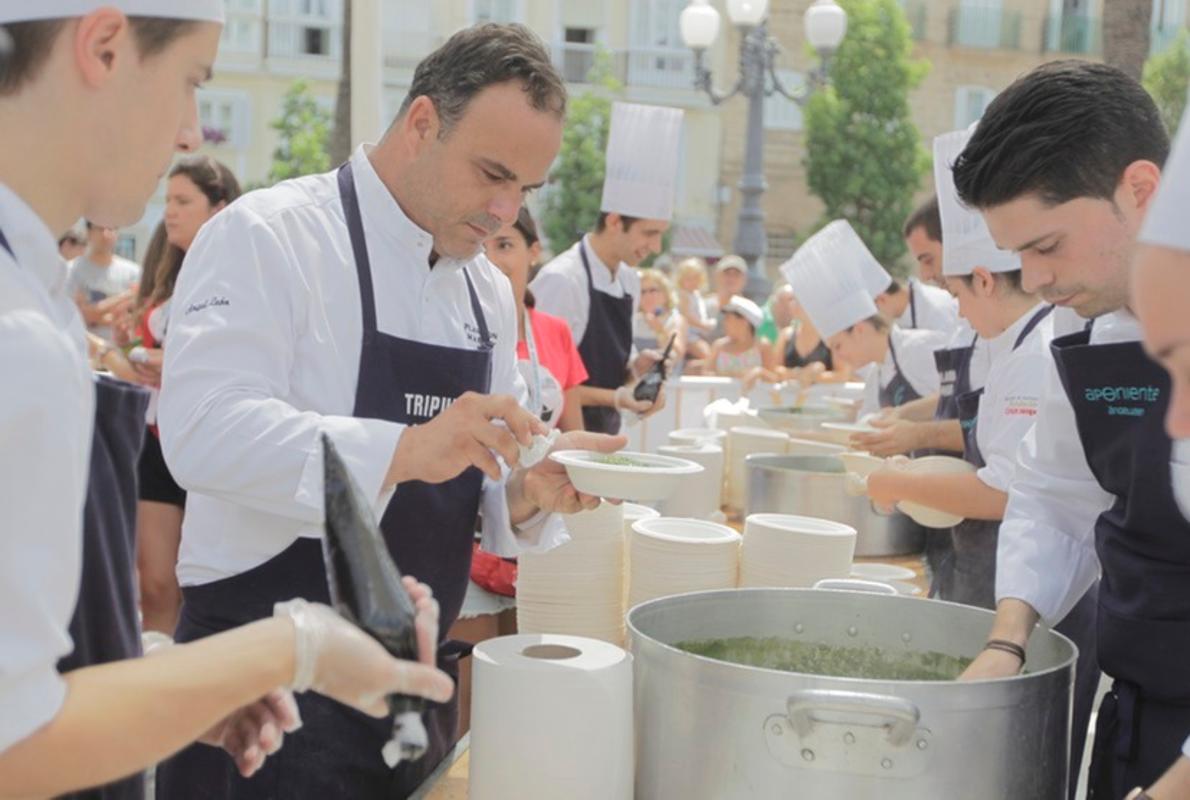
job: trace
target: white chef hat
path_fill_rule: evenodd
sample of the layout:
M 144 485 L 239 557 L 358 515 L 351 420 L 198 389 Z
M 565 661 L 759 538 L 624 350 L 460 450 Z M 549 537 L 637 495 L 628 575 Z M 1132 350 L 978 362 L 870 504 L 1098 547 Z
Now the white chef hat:
M 846 220 L 840 219 L 829 224 L 823 231 L 834 226 L 839 226 L 831 235 L 837 238 L 839 250 L 848 252 L 848 261 L 857 271 L 871 297 L 875 298 L 890 288 L 893 279 L 876 258 L 859 235 Z
M 683 113 L 680 109 L 618 102 L 613 104 L 607 151 L 601 210 L 642 219 L 668 220 L 672 219 L 679 162 L 679 152 Z
M 836 220 L 809 238 L 781 268 L 782 273 L 790 283 L 795 295 L 822 338 L 826 339 L 860 322 L 878 314 L 873 298 L 870 268 L 865 274 L 864 262 L 872 262 L 879 266 L 860 238 L 845 220 Z
M 947 276 L 970 275 L 976 267 L 982 267 L 993 273 L 1021 270 L 1019 255 L 997 247 L 981 214 L 963 204 L 958 195 L 953 176 L 953 165 L 966 145 L 973 132 L 973 128 L 942 134 L 934 139 L 934 174 L 942 228 L 943 260 L 943 274 Z
M 722 308 L 722 312 L 734 312 L 748 321 L 752 326 L 754 330 L 760 327 L 763 322 L 764 316 L 762 309 L 753 301 L 741 295 L 734 295 Z
M 3 0 L 0 4 L 0 24 L 56 19 L 83 16 L 103 7 L 114 7 L 128 16 L 151 17 L 198 21 L 224 22 L 224 0 Z

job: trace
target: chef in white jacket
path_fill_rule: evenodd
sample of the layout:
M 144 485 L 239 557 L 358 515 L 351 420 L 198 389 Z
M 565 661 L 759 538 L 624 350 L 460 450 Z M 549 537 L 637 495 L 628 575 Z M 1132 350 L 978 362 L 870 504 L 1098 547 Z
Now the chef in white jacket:
M 589 376 L 580 391 L 585 429 L 615 434 L 620 428 L 622 410 L 646 416 L 664 406 L 663 394 L 655 403 L 636 401 L 632 395 L 632 385 L 660 356 L 656 351 L 637 352 L 633 345 L 633 318 L 640 302 L 640 281 L 635 268 L 650 255 L 660 253 L 664 234 L 672 219 L 678 171 L 683 113 L 680 109 L 614 102 L 610 126 L 600 215 L 595 229 L 543 267 L 530 285 L 539 310 L 567 320 Z
M 1135 786 L 1151 783 L 1176 756 L 1190 725 L 1190 598 L 1190 524 L 1180 514 L 1171 486 L 1172 441 L 1163 425 L 1171 394 L 1169 376 L 1143 352 L 1139 324 L 1130 310 L 1130 267 L 1140 227 L 1159 187 L 1169 142 L 1154 102 L 1137 82 L 1112 66 L 1070 61 L 1041 66 L 1007 88 L 989 107 L 953 171 L 961 198 L 982 211 L 997 245 L 1020 253 L 1026 286 L 1094 321 L 1090 330 L 1055 339 L 1034 430 L 1023 442 L 1000 535 L 997 576 L 997 616 L 986 649 L 967 672 L 968 677 L 1015 674 L 1024 660 L 1023 648 L 1038 617 L 1054 623 L 1067 613 L 1103 569 L 1098 604 L 1098 653 L 1101 669 L 1115 680 L 1098 713 L 1089 782 L 1095 797 L 1122 797 Z
M 82 324 L 66 291 L 66 266 L 58 255 L 57 236 L 82 216 L 109 227 L 137 220 L 175 150 L 192 151 L 201 141 L 194 90 L 209 77 L 222 27 L 222 0 L 8 0 L 0 5 L 0 343 L 0 606 L 0 797 L 56 796 L 104 784 L 87 797 L 129 797 L 135 774 L 196 738 L 226 748 L 243 774 L 251 774 L 299 723 L 290 695 L 279 687 L 324 692 L 373 715 L 383 694 L 402 691 L 442 700 L 451 693 L 449 678 L 434 669 L 393 660 L 379 645 L 325 607 L 289 602 L 278 615 L 189 648 L 165 648 L 152 658 L 100 659 L 88 653 L 89 665 L 59 673 L 58 662 L 78 645 L 67 630 L 77 604 L 106 598 L 79 592 L 94 574 L 91 543 L 83 538 L 84 497 L 101 472 L 89 471 L 98 389 L 88 365 Z M 432 638 L 437 612 L 426 589 L 413 586 L 421 629 Z M 104 512 L 105 497 L 93 495 L 86 501 L 87 514 Z M 108 620 L 136 631 L 136 618 Z M 128 578 L 133 564 L 108 563 Z
M 954 299 L 945 289 L 924 282 L 913 276 L 903 285 L 889 274 L 874 257 L 869 261 L 865 261 L 862 269 L 864 281 L 880 312 L 903 329 L 922 329 L 938 331 L 949 337 L 960 325 L 958 307 Z
M 939 390 L 939 374 L 935 366 L 934 351 L 946 344 L 947 337 L 935 330 L 906 330 L 891 324 L 879 312 L 869 292 L 869 277 L 874 269 L 882 269 L 862 240 L 846 220 L 836 220 L 809 238 L 781 269 L 824 340 L 836 356 L 857 368 L 873 365 L 866 373 L 867 384 L 860 415 L 905 404 L 935 393 Z
M 1153 208 L 1146 217 L 1133 276 L 1134 305 L 1143 329 L 1146 349 L 1170 374 L 1173 385 L 1166 426 L 1170 436 L 1175 437 L 1171 469 L 1175 497 L 1184 516 L 1190 519 L 1190 315 L 1185 314 L 1190 305 L 1190 228 L 1186 227 L 1185 213 L 1190 197 L 1190 127 L 1185 114 L 1164 172 L 1164 178 Z M 1128 795 L 1128 800 L 1146 797 L 1152 800 L 1172 800 L 1190 797 L 1190 741 L 1190 737 L 1182 744 L 1182 753 L 1160 779 L 1142 791 L 1139 787 Z
M 245 195 L 204 226 L 188 253 L 171 305 L 159 414 L 164 454 L 177 481 L 189 491 L 178 569 L 184 599 L 177 638 L 188 641 L 261 615 L 281 595 L 326 601 L 327 588 L 321 550 L 320 435 L 330 436 L 374 507 L 397 568 L 426 580 L 441 606 L 443 632 L 455 621 L 467 586 L 477 514 L 483 515 L 483 549 L 504 557 L 566 541 L 564 523 L 552 511 L 573 512 L 599 503 L 574 491 L 562 467 L 548 459 L 530 471 L 518 467 L 518 444 L 547 428 L 517 405 L 525 390 L 516 365 L 516 306 L 509 281 L 483 254 L 483 240 L 517 215 L 525 192 L 542 184 L 560 143 L 567 90 L 539 39 L 522 26 L 483 25 L 458 32 L 417 67 L 406 102 L 377 146 L 362 146 L 340 168 Z M 248 782 L 213 764 L 209 750 L 193 747 L 158 769 L 160 798 L 208 797 L 229 784 L 235 798 L 401 798 L 414 791 L 453 742 L 458 710 L 452 702 L 428 711 L 429 751 L 422 759 L 388 768 L 378 756 L 388 732 L 338 703 L 304 696 L 298 703 L 308 723 L 303 738 Z M 563 436 L 558 447 L 621 447 L 623 439 L 580 432 Z M 442 668 L 454 673 L 461 650 L 443 642 L 437 657 Z

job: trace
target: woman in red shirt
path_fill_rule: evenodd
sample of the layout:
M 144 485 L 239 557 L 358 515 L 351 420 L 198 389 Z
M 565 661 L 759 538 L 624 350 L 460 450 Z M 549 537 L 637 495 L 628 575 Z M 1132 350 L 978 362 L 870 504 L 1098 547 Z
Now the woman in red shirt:
M 522 206 L 515 222 L 503 226 L 485 245 L 487 256 L 511 281 L 518 308 L 518 364 L 529 390 L 529 408 L 545 422 L 565 432 L 582 429 L 582 415 L 576 389 L 588 376 L 566 321 L 536 310 L 533 296 L 527 287 L 530 269 L 540 257 L 541 247 L 535 223 L 528 209 Z

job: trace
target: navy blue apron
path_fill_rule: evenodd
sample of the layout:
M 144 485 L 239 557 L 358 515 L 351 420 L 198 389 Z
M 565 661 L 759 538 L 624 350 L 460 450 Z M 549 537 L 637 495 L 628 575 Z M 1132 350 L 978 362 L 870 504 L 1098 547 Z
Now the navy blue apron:
M 585 385 L 614 390 L 624 384 L 628 374 L 627 362 L 631 351 L 633 328 L 632 324 L 633 308 L 633 297 L 626 292 L 623 297 L 617 298 L 595 289 L 585 243 L 581 241 L 578 246 L 588 285 L 589 304 L 588 323 L 578 349 L 589 376 Z M 584 428 L 589 431 L 611 434 L 618 433 L 621 423 L 620 412 L 615 408 L 603 406 L 583 406 Z
M 890 353 L 895 371 L 894 375 L 888 385 L 879 389 L 878 401 L 880 408 L 897 407 L 921 398 L 921 396 L 904 376 L 900 368 L 891 334 L 888 343 Z M 877 374 L 876 380 L 880 380 Z
M 909 296 L 909 307 L 911 318 L 910 329 L 916 329 L 918 328 L 916 309 L 916 295 L 914 289 L 914 285 L 912 281 L 907 281 L 907 289 Z
M 939 350 L 934 352 L 935 364 L 940 376 L 939 398 L 934 415 L 934 421 L 958 420 L 956 396 L 971 392 L 970 368 L 977 336 L 976 334 L 970 345 Z M 952 538 L 947 531 L 941 531 L 920 526 L 924 533 L 925 547 L 925 560 L 930 580 L 929 597 L 950 597 L 953 593 L 954 569 L 954 550 Z M 913 457 L 946 454 L 951 452 L 935 449 L 912 452 Z
M 1167 372 L 1149 358 L 1139 342 L 1091 345 L 1089 330 L 1054 340 L 1052 348 L 1063 385 L 1072 405 L 1088 465 L 1103 489 L 1115 496 L 1115 503 L 1095 521 L 1095 539 L 1102 572 L 1098 603 L 1098 657 L 1103 670 L 1115 681 L 1100 707 L 1090 770 L 1090 797 L 1100 800 L 1120 798 L 1134 786 L 1152 784 L 1177 757 L 1190 725 L 1190 525 L 1178 510 L 1172 489 L 1169 463 L 1172 443 L 1162 424 L 1169 404 L 1170 382 Z
M 422 759 L 390 770 L 381 759 L 381 749 L 391 734 L 391 718 L 376 720 L 311 691 L 297 697 L 304 728 L 286 738 L 283 748 L 251 780 L 241 780 L 226 754 L 201 744 L 191 747 L 158 770 L 158 800 L 220 799 L 249 800 L 328 800 L 333 797 L 372 800 L 407 797 L 421 784 L 455 742 L 458 699 L 432 706 L 425 719 L 431 747 Z M 377 327 L 371 268 L 350 163 L 339 168 L 338 184 L 359 280 L 363 333 L 354 416 L 415 425 L 429 421 L 436 412 L 467 391 L 488 393 L 491 383 L 493 342 L 470 276 L 464 272 L 482 348 L 471 350 L 427 344 L 381 333 Z M 440 605 L 440 640 L 459 614 L 468 581 L 483 478 L 483 473 L 471 467 L 453 480 L 433 485 L 417 481 L 401 483 L 380 522 L 387 545 L 401 571 L 430 585 Z M 274 558 L 242 574 L 203 585 L 184 588 L 178 640 L 188 641 L 271 615 L 274 603 L 297 596 L 324 603 L 330 602 L 320 543 L 317 539 L 302 538 Z M 439 666 L 456 678 L 459 650 L 449 643 L 439 648 Z M 425 398 L 426 402 L 408 403 L 408 397 Z
M 145 432 L 145 415 L 150 395 L 143 388 L 103 375 L 95 375 L 95 421 L 90 457 L 89 477 L 83 515 L 83 543 L 82 566 L 78 598 L 69 629 L 75 649 L 57 663 L 60 672 L 141 656 L 141 649 L 135 564 L 135 528 L 138 487 L 136 467 Z M 62 796 L 74 800 L 143 800 L 145 791 L 142 773 L 107 785 Z M 15 259 L 15 254 L 1 230 L 0 245 Z

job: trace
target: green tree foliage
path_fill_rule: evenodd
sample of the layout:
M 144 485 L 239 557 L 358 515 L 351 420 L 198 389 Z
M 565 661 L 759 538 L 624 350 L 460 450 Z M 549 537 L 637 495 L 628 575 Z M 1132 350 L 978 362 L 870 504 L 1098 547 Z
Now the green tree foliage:
M 924 79 L 930 64 L 912 59 L 911 29 L 897 0 L 838 0 L 848 15 L 848 33 L 832 61 L 829 86 L 812 95 L 805 112 L 807 151 L 806 164 L 809 187 L 827 207 L 820 225 L 837 218 L 847 218 L 880 261 L 889 267 L 906 251 L 900 230 L 913 205 L 913 196 L 930 167 L 930 158 L 911 119 L 907 94 Z
M 1172 45 L 1147 59 L 1143 72 L 1143 85 L 1152 96 L 1171 135 L 1175 134 L 1187 104 L 1187 96 L 1190 91 L 1190 37 L 1184 29 Z
M 269 124 L 279 135 L 278 145 L 274 151 L 268 178 L 269 184 L 295 177 L 328 171 L 330 164 L 328 145 L 332 121 L 330 113 L 319 106 L 305 81 L 299 80 L 293 83 L 283 98 L 281 115 Z
M 605 155 L 610 123 L 612 98 L 622 91 L 622 84 L 614 77 L 610 55 L 600 50 L 587 77 L 592 89 L 570 99 L 561 147 L 550 177 L 550 184 L 543 200 L 542 229 L 552 252 L 559 253 L 570 247 L 587 231 L 593 229 L 599 215 L 605 168 Z

